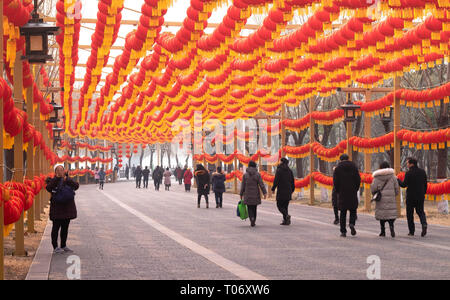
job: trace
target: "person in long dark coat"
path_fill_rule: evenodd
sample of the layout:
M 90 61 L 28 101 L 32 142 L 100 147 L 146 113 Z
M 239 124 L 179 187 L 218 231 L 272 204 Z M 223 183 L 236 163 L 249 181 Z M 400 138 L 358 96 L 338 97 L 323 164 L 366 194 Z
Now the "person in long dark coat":
M 212 184 L 213 190 L 215 194 L 216 206 L 216 208 L 222 208 L 223 196 L 224 191 L 225 193 L 225 184 L 226 178 L 225 174 L 222 173 L 222 169 L 219 165 L 219 167 L 217 167 L 217 172 L 213 173 L 212 178 Z
M 160 166 L 157 166 L 153 172 L 152 174 L 152 178 L 154 182 L 155 190 L 158 191 L 159 191 L 160 183 L 161 183 L 162 175 L 160 171 Z
M 247 169 L 242 181 L 241 185 L 241 189 L 240 193 L 241 201 L 243 200 L 243 204 L 247 205 L 250 222 L 252 227 L 256 226 L 255 225 L 257 214 L 257 206 L 261 204 L 261 190 L 264 196 L 264 200 L 266 198 L 267 192 L 261 176 L 257 169 L 255 161 L 250 161 Z
M 149 179 L 150 171 L 148 168 L 148 167 L 147 165 L 143 171 L 142 170 L 143 180 L 143 185 L 144 185 L 143 187 L 148 189 L 148 183 Z
M 414 208 L 419 217 L 422 227 L 422 231 L 421 236 L 424 237 L 427 233 L 427 224 L 426 215 L 424 211 L 424 206 L 425 196 L 427 189 L 427 177 L 426 172 L 422 169 L 418 168 L 417 164 L 417 160 L 413 158 L 407 158 L 407 166 L 409 170 L 405 175 L 404 181 L 398 180 L 400 187 L 407 188 L 406 195 L 406 209 L 409 233 L 408 236 L 413 236 L 415 232 L 414 215 Z
M 356 235 L 355 225 L 357 217 L 358 199 L 357 194 L 360 187 L 361 180 L 358 168 L 353 162 L 349 161 L 349 155 L 343 154 L 340 158 L 341 161 L 336 168 L 333 175 L 333 187 L 337 194 L 338 207 L 340 212 L 340 229 L 342 237 L 346 237 L 347 230 L 346 229 L 346 221 L 347 211 L 350 211 L 350 218 L 349 225 L 352 236 Z
M 136 188 L 141 188 L 142 171 L 141 166 L 137 166 L 134 172 L 134 176 L 136 181 Z
M 183 180 L 182 173 L 183 173 L 182 169 L 178 166 L 177 167 L 175 170 L 174 174 L 176 177 L 176 179 L 179 183 L 179 185 L 182 185 L 182 178 Z
M 205 198 L 206 202 L 206 208 L 209 208 L 208 196 L 210 192 L 210 181 L 211 181 L 209 173 L 202 164 L 198 164 L 196 170 L 194 174 L 197 185 L 198 203 L 198 208 L 200 208 L 200 203 L 202 194 Z
M 278 210 L 282 213 L 283 217 L 283 222 L 279 225 L 291 225 L 291 217 L 288 213 L 288 209 L 289 203 L 292 198 L 292 194 L 295 190 L 295 183 L 294 176 L 292 171 L 288 165 L 289 161 L 285 158 L 281 158 L 281 163 L 278 167 L 276 172 L 272 189 L 273 193 L 277 189 L 276 199 L 277 205 Z
M 57 203 L 54 198 L 54 195 L 58 192 L 59 188 L 65 185 L 69 187 L 75 192 L 79 187 L 79 184 L 71 179 L 69 177 L 63 166 L 60 165 L 55 168 L 55 177 L 49 180 L 46 189 L 51 194 L 50 203 L 50 212 L 49 217 L 53 224 L 51 235 L 53 248 L 55 253 L 72 252 L 72 250 L 68 248 L 66 244 L 67 242 L 68 232 L 70 221 L 77 218 L 77 211 L 74 199 L 70 200 L 65 203 Z M 58 248 L 58 235 L 60 230 L 61 245 Z

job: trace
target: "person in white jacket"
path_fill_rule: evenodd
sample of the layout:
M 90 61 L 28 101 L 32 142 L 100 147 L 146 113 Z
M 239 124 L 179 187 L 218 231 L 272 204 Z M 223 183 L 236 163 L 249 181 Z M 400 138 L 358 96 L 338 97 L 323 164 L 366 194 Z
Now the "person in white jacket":
M 385 237 L 385 223 L 388 222 L 390 228 L 391 236 L 395 238 L 394 223 L 398 215 L 396 197 L 400 191 L 399 185 L 394 171 L 387 162 L 383 162 L 379 167 L 381 168 L 373 173 L 373 181 L 371 187 L 371 191 L 373 195 L 377 191 L 381 190 L 381 200 L 376 203 L 375 214 L 375 218 L 380 221 L 381 232 L 379 236 Z

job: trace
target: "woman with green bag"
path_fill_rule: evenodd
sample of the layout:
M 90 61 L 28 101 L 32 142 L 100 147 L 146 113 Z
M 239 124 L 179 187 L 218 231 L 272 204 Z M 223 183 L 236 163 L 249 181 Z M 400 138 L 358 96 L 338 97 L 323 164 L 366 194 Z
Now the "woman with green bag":
M 248 215 L 250 219 L 251 225 L 253 228 L 255 225 L 257 214 L 257 206 L 261 204 L 261 197 L 260 188 L 264 196 L 264 200 L 266 198 L 267 192 L 261 176 L 257 170 L 256 162 L 250 161 L 247 169 L 242 181 L 240 194 L 242 203 L 247 205 Z

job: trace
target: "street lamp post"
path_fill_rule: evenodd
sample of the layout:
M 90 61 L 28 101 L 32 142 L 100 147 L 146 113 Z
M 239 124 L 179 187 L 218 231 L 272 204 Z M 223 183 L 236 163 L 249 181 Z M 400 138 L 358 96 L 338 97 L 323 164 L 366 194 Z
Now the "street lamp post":
M 20 34 L 24 36 L 26 41 L 26 45 L 25 54 L 23 58 L 28 60 L 30 64 L 31 63 L 40 63 L 44 64 L 48 61 L 53 60 L 52 56 L 48 54 L 48 35 L 58 35 L 60 32 L 60 28 L 46 23 L 40 17 L 38 11 L 38 1 L 34 0 L 34 9 L 31 14 L 31 18 L 29 22 L 25 25 L 20 28 Z

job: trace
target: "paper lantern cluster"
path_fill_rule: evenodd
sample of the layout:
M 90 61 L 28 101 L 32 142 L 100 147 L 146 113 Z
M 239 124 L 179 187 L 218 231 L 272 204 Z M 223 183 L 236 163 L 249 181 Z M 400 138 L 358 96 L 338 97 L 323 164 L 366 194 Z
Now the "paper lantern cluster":
M 3 124 L 5 132 L 4 139 L 4 149 L 11 149 L 14 143 L 14 137 L 23 132 L 24 149 L 27 149 L 29 141 L 33 140 L 33 148 L 39 147 L 43 152 L 47 160 L 53 163 L 57 160 L 57 155 L 46 145 L 41 132 L 40 132 L 33 126 L 29 124 L 27 114 L 22 110 L 15 107 L 12 97 L 12 91 L 4 79 L 0 78 L 0 98 L 3 103 L 4 120 Z
M 71 128 L 72 104 L 72 95 L 75 78 L 75 68 L 78 63 L 78 44 L 80 35 L 81 21 L 81 11 L 82 5 L 80 0 L 72 1 L 58 0 L 56 4 L 56 26 L 60 27 L 61 33 L 55 37 L 59 47 L 59 82 L 61 87 L 64 87 L 64 91 L 60 93 L 62 101 L 61 102 L 66 117 L 64 126 L 68 132 Z
M 92 158 L 90 157 L 84 157 L 76 156 L 72 157 L 68 155 L 63 155 L 65 156 L 59 157 L 58 156 L 57 163 L 62 163 L 66 162 L 73 163 L 79 162 L 84 163 L 84 162 L 95 163 L 99 162 L 104 164 L 111 163 L 113 159 L 111 158 L 107 158 L 103 159 L 99 157 Z
M 4 184 L 0 184 L 0 205 L 4 205 L 4 220 L 0 220 L 4 222 L 4 225 L 11 225 L 18 221 L 23 211 L 29 210 L 32 206 L 34 201 L 34 197 L 45 187 L 45 176 L 35 176 L 32 180 L 28 179 L 23 182 L 25 183 L 13 182 L 5 182 Z

